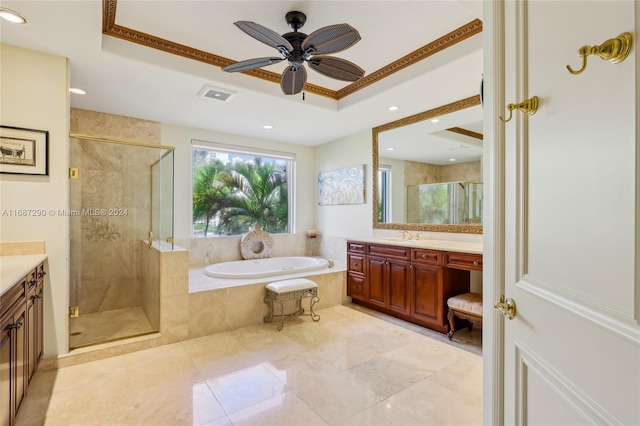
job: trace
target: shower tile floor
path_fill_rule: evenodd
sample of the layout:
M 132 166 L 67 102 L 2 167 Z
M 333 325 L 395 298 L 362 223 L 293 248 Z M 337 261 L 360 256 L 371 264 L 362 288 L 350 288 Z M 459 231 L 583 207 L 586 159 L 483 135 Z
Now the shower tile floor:
M 316 323 L 304 318 L 289 318 L 281 332 L 277 331 L 275 323 L 261 324 L 56 370 L 37 372 L 18 416 L 18 425 L 369 425 L 482 425 L 482 363 L 479 331 L 459 331 L 451 343 L 444 335 L 427 330 L 355 305 L 344 305 L 320 310 L 321 320 Z
M 135 307 L 85 314 L 70 319 L 69 325 L 70 329 L 69 344 L 70 348 L 77 348 L 98 343 L 103 343 L 128 337 L 151 333 L 155 331 L 151 325 L 142 307 Z

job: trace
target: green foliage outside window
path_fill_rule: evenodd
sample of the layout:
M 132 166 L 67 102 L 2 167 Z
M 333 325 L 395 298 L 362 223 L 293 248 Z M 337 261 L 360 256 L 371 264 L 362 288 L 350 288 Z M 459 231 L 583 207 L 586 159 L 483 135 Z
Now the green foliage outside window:
M 267 233 L 284 233 L 289 231 L 288 220 L 289 214 L 287 176 L 287 167 L 288 161 L 255 157 L 251 161 L 247 156 L 222 154 L 226 161 L 216 158 L 210 158 L 209 151 L 193 149 L 193 223 L 194 235 L 210 236 L 215 235 L 238 235 L 248 232 L 253 225 L 260 224 Z

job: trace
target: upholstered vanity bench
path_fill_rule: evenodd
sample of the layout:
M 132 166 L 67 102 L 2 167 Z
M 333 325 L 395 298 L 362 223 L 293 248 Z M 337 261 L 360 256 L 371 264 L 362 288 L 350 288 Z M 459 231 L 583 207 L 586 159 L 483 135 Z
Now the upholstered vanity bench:
M 272 322 L 274 314 L 274 303 L 279 305 L 281 321 L 277 331 L 281 331 L 284 325 L 284 317 L 296 315 L 308 315 L 315 321 L 319 321 L 320 317 L 313 311 L 314 305 L 320 300 L 317 294 L 318 288 L 316 283 L 310 280 L 303 278 L 294 278 L 270 283 L 266 285 L 266 293 L 264 301 L 268 307 L 268 313 L 264 318 L 264 322 Z M 286 315 L 283 303 L 287 301 L 296 301 L 296 310 Z M 305 314 L 301 303 L 304 298 L 310 298 L 309 314 Z
M 469 321 L 468 329 L 471 331 L 474 324 L 482 325 L 482 312 L 483 306 L 481 294 L 473 293 L 469 292 L 452 297 L 447 300 L 449 310 L 448 313 L 448 320 L 450 325 L 450 329 L 447 335 L 451 341 L 455 332 L 455 317 L 461 318 Z

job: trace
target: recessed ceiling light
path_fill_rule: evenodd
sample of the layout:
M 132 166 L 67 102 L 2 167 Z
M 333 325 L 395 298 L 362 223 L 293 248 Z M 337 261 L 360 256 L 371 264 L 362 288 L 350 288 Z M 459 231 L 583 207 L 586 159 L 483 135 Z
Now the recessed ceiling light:
M 457 160 L 454 158 L 450 158 L 449 160 L 450 162 L 454 162 Z
M 269 130 L 269 129 L 273 129 L 275 127 L 271 125 L 263 125 L 263 128 Z
M 392 151 L 396 149 L 394 147 L 390 147 L 385 149 L 388 151 Z
M 435 118 L 429 121 L 432 123 L 436 123 L 440 121 L 439 119 Z
M 83 95 L 86 94 L 86 91 L 83 90 L 78 88 L 70 88 L 69 90 L 71 93 Z
M 390 106 L 386 109 L 389 111 L 394 111 L 398 110 L 398 106 Z
M 3 8 L 0 7 L 0 18 L 13 23 L 21 24 L 25 24 L 27 21 L 25 17 L 14 11 L 9 9 Z

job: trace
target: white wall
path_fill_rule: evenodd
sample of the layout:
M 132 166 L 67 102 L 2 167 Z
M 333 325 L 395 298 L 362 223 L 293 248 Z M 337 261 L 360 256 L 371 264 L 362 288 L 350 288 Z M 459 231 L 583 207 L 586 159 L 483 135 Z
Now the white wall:
M 324 238 L 333 237 L 348 238 L 346 237 L 368 236 L 372 234 L 372 150 L 372 136 L 371 131 L 367 131 L 341 139 L 316 147 L 315 152 L 315 161 L 316 169 L 313 192 L 315 196 L 317 189 L 317 172 L 326 171 L 361 164 L 365 164 L 365 204 L 340 205 L 332 205 L 318 206 L 315 198 L 317 229 Z
M 161 134 L 161 144 L 176 147 L 175 156 L 174 233 L 175 240 L 185 240 L 191 238 L 192 211 L 191 178 L 192 174 L 191 163 L 191 140 L 197 140 L 243 147 L 249 147 L 282 152 L 294 153 L 296 157 L 296 171 L 295 204 L 296 217 L 294 228 L 296 234 L 305 234 L 307 229 L 315 229 L 315 178 L 314 153 L 312 147 L 264 140 L 229 134 L 163 124 Z
M 0 125 L 49 131 L 49 176 L 0 175 L 0 209 L 67 209 L 69 205 L 68 158 L 69 109 L 68 59 L 4 44 L 0 44 Z M 44 357 L 51 357 L 67 352 L 67 334 L 69 283 L 69 219 L 62 215 L 49 214 L 44 217 L 20 217 L 4 215 L 0 216 L 0 242 L 45 240 L 45 249 L 48 256 L 48 273 L 45 283 L 45 328 Z

